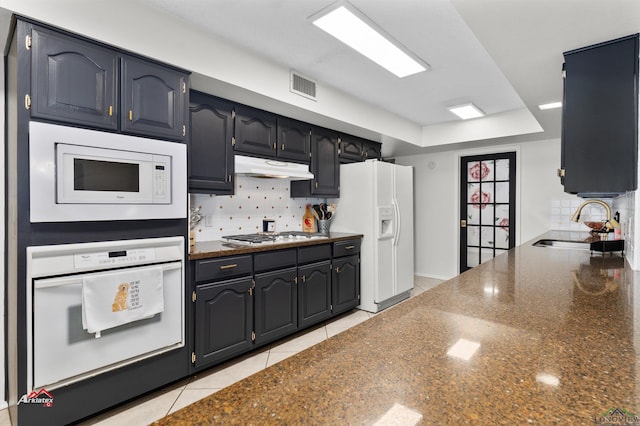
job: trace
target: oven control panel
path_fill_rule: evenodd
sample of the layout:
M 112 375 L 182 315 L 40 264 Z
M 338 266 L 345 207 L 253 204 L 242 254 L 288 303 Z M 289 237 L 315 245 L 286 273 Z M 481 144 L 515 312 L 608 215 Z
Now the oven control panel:
M 74 267 L 77 269 L 85 269 L 89 267 L 124 266 L 134 264 L 146 263 L 155 261 L 155 249 L 149 248 L 143 249 L 119 250 L 101 252 L 74 254 Z

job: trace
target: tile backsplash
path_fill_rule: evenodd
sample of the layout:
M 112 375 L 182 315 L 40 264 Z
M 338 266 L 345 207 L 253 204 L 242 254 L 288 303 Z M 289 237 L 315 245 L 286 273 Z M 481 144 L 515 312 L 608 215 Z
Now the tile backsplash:
M 552 200 L 551 209 L 551 224 L 550 229 L 554 230 L 573 231 L 583 231 L 587 232 L 592 230 L 584 224 L 583 221 L 600 221 L 606 219 L 606 211 L 602 206 L 595 204 L 590 204 L 584 207 L 581 213 L 580 221 L 576 223 L 570 220 L 572 216 L 581 204 L 587 200 L 576 197 Z M 618 210 L 612 206 L 612 199 L 601 199 L 612 207 L 612 215 Z M 622 217 L 624 217 L 623 212 L 620 212 Z
M 302 231 L 302 217 L 305 211 L 305 204 L 318 204 L 326 201 L 326 199 L 314 198 L 290 198 L 290 181 L 286 179 L 270 179 L 241 176 L 236 176 L 235 189 L 235 195 L 227 196 L 200 194 L 189 194 L 190 207 L 202 206 L 200 212 L 202 219 L 194 228 L 196 241 L 220 240 L 222 236 L 228 235 L 253 233 L 262 231 L 262 219 L 275 219 L 275 231 Z

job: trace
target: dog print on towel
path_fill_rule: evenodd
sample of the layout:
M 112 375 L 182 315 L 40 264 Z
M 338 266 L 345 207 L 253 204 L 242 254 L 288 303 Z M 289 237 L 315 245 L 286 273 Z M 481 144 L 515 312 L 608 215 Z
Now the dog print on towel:
M 115 296 L 114 301 L 112 305 L 112 312 L 117 312 L 129 309 L 127 303 L 128 299 L 129 287 L 129 283 L 122 283 L 118 285 L 118 290 Z

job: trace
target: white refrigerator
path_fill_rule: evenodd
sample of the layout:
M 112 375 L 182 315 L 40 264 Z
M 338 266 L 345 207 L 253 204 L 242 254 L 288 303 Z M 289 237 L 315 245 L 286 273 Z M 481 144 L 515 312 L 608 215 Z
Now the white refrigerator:
M 375 160 L 370 160 L 363 162 L 340 165 L 340 197 L 337 201 L 337 208 L 331 223 L 331 232 L 353 232 L 363 234 L 361 250 L 361 298 L 359 308 L 371 312 L 377 312 L 409 297 L 414 284 L 413 197 L 413 168 Z

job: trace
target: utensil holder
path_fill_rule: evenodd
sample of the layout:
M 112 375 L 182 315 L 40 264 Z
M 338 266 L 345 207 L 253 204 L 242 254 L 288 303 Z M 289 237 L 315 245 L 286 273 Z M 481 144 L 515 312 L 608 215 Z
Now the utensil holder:
M 324 220 L 320 219 L 322 220 L 318 220 L 318 232 L 322 234 L 329 234 L 330 220 Z

